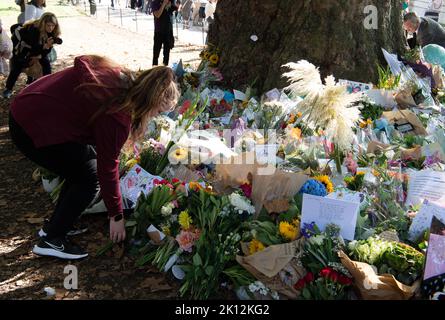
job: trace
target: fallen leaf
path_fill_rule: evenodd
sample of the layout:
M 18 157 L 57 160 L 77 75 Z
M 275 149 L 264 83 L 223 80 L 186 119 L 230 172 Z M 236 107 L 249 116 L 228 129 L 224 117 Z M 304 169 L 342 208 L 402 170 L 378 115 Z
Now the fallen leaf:
M 45 218 L 28 218 L 27 221 L 28 223 L 33 224 L 39 224 L 43 223 L 44 219 Z

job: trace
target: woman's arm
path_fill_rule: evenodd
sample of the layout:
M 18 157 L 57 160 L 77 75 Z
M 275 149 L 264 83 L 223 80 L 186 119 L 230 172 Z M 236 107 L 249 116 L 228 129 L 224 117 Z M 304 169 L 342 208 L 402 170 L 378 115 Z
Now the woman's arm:
M 25 8 L 25 12 L 24 10 L 25 16 L 25 22 L 27 21 L 36 19 L 36 15 L 37 9 L 34 5 L 26 5 Z

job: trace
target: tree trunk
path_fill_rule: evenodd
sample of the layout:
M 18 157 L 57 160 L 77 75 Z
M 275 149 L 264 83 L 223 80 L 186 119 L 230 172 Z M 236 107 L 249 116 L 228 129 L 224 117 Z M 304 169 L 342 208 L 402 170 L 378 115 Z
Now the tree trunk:
M 281 66 L 286 63 L 305 59 L 319 67 L 323 77 L 332 73 L 336 78 L 365 82 L 377 82 L 376 64 L 384 62 L 381 47 L 391 52 L 402 52 L 405 40 L 402 28 L 402 12 L 400 0 L 240 0 L 220 0 L 217 6 L 214 23 L 210 27 L 208 41 L 220 50 L 220 67 L 224 76 L 234 88 L 251 84 L 255 81 L 254 87 L 261 92 L 276 87 L 282 87 L 286 84 L 281 75 L 285 70 Z M 377 30 L 365 28 L 364 21 L 368 15 L 363 12 L 367 5 L 377 6 L 378 20 Z M 257 41 L 250 40 L 252 35 L 258 37 Z

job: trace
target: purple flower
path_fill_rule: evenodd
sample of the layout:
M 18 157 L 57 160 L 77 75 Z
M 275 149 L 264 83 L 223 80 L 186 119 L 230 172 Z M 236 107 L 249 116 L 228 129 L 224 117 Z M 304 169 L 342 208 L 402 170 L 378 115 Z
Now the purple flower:
M 430 167 L 436 164 L 441 162 L 441 160 L 439 156 L 439 152 L 437 150 L 433 155 L 429 156 L 426 157 L 424 162 L 423 165 L 425 167 Z
M 316 226 L 314 221 L 310 223 L 311 224 L 305 223 L 304 222 L 303 227 L 301 232 L 306 239 L 310 238 L 311 237 L 318 234 Z

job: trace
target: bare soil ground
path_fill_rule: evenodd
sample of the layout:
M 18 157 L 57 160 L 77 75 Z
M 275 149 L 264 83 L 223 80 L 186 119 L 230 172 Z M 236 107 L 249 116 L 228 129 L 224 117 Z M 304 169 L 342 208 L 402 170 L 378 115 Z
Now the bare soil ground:
M 173 299 L 178 298 L 179 283 L 150 266 L 136 268 L 134 259 L 117 247 L 112 252 L 100 257 L 95 257 L 94 253 L 106 243 L 108 234 L 108 221 L 104 215 L 90 215 L 84 218 L 90 229 L 86 234 L 76 236 L 74 240 L 89 251 L 90 256 L 84 260 L 71 262 L 34 255 L 31 250 L 37 239 L 36 232 L 41 228 L 43 219 L 50 216 L 53 208 L 49 195 L 44 191 L 40 181 L 34 182 L 31 175 L 37 167 L 22 155 L 11 142 L 8 130 L 8 115 L 10 100 L 0 99 L 0 299 L 48 299 L 43 288 L 50 287 L 56 289 L 55 299 Z M 151 66 L 152 34 L 143 35 L 134 33 L 74 12 L 59 19 L 62 29 L 64 43 L 57 48 L 58 60 L 53 66 L 54 72 L 71 65 L 75 56 L 90 53 L 106 55 L 132 69 L 147 68 Z M 171 61 L 176 61 L 181 58 L 191 64 L 198 63 L 200 47 L 194 47 L 178 43 L 171 56 Z M 78 290 L 66 291 L 63 285 L 65 277 L 64 268 L 71 263 L 77 267 L 79 279 Z M 9 28 L 15 21 L 15 15 L 8 15 L 3 19 L 3 26 Z M 22 74 L 15 88 L 16 94 L 24 85 L 25 78 Z M 0 75 L 0 88 L 2 91 L 5 78 Z

